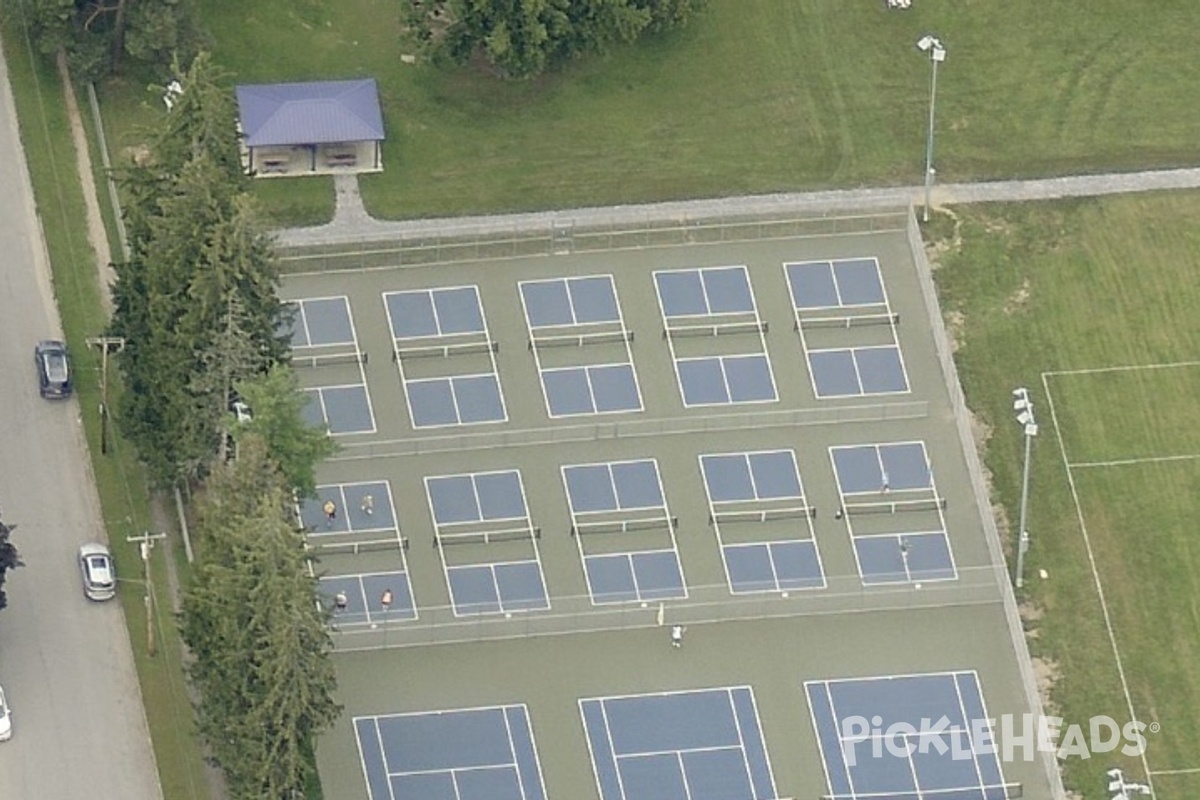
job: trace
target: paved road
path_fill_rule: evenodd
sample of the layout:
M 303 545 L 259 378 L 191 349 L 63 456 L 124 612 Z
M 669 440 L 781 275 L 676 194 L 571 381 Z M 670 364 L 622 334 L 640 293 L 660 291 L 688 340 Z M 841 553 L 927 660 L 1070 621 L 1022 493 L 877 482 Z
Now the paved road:
M 156 800 L 161 797 L 127 633 L 118 603 L 91 604 L 82 596 L 73 554 L 79 542 L 103 536 L 99 508 L 85 454 L 77 402 L 48 403 L 36 396 L 32 363 L 33 340 L 56 333 L 60 326 L 52 300 L 18 138 L 6 66 L 0 56 L 0 217 L 0 444 L 0 503 L 6 522 L 19 524 L 13 538 L 27 566 L 10 574 L 6 586 L 10 606 L 0 613 L 0 681 L 14 710 L 14 739 L 0 745 L 0 798 L 7 800 L 64 800 L 100 796 L 130 800 Z

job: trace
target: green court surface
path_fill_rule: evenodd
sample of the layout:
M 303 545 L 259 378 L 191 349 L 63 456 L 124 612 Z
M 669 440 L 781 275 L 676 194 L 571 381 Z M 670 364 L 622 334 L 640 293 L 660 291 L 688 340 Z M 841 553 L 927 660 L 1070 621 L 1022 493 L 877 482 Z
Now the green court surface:
M 931 283 L 909 218 L 895 215 L 839 235 L 794 235 L 805 226 L 753 226 L 718 232 L 710 243 L 681 240 L 660 246 L 649 232 L 605 233 L 608 247 L 581 246 L 582 239 L 531 238 L 502 257 L 475 258 L 462 253 L 503 252 L 478 245 L 372 258 L 370 269 L 328 255 L 288 261 L 282 295 L 299 303 L 307 322 L 297 360 L 334 355 L 327 366 L 300 366 L 301 382 L 319 397 L 311 412 L 338 434 L 341 450 L 318 471 L 322 497 L 336 497 L 339 515 L 326 521 L 317 501 L 301 509 L 325 588 L 349 593 L 348 607 L 335 614 L 336 661 L 345 713 L 320 743 L 318 757 L 326 797 L 382 799 L 389 780 L 414 780 L 381 732 L 387 767 L 362 749 L 356 718 L 525 705 L 547 797 L 613 800 L 596 768 L 578 700 L 728 687 L 751 687 L 774 782 L 773 797 L 818 797 L 834 786 L 804 683 L 973 671 L 989 716 L 1029 714 L 1028 668 L 991 522 L 982 519 L 974 455 L 964 451 L 961 422 L 942 365 L 947 354 L 931 324 Z M 1052 796 L 1045 763 L 1032 755 L 1002 764 L 1004 782 L 1021 783 L 1026 799 Z M 687 626 L 682 648 L 670 646 L 673 625 Z M 884 795 L 909 790 L 883 775 Z

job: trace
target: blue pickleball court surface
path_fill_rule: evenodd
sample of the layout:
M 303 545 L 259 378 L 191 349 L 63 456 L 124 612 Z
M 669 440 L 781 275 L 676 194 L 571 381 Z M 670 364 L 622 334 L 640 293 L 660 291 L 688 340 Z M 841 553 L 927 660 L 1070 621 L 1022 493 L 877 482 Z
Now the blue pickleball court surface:
M 921 440 L 831 447 L 830 456 L 838 486 L 840 505 L 847 510 L 846 520 L 851 532 L 858 569 L 864 585 L 880 585 L 955 580 L 957 571 L 925 445 Z M 855 509 L 873 509 L 869 532 Z
M 717 453 L 699 456 L 710 509 L 710 522 L 715 527 L 730 588 L 733 593 L 781 592 L 799 589 L 823 588 L 826 583 L 811 523 L 811 510 L 806 505 L 794 450 L 769 451 Z M 733 533 L 739 534 L 737 540 L 730 540 Z
M 608 275 L 590 276 L 529 281 L 523 281 L 519 285 L 522 300 L 528 324 L 531 330 L 560 327 L 592 325 L 607 323 L 619 323 L 622 317 L 612 276 Z
M 562 471 L 572 522 L 572 531 L 578 543 L 592 602 L 596 605 L 687 597 L 687 593 L 673 530 L 674 526 L 664 495 L 657 464 L 654 459 L 563 466 Z M 584 541 L 590 535 L 629 537 L 630 547 L 623 552 L 615 548 L 590 553 Z
M 371 800 L 545 800 L 546 796 L 527 709 L 523 704 L 499 707 L 379 716 L 356 717 L 354 723 L 359 750 Z
M 408 574 L 403 569 L 384 572 L 334 575 L 319 578 L 318 590 L 326 607 L 333 609 L 332 623 L 337 626 L 359 624 L 376 624 L 385 622 L 417 619 L 417 613 Z M 348 602 L 344 610 L 337 609 L 335 600 L 340 591 Z M 385 607 L 381 601 L 386 591 L 391 598 L 391 603 Z
M 886 305 L 887 300 L 877 260 L 873 257 L 832 261 L 821 261 L 784 264 L 785 271 L 794 307 L 799 310 L 831 309 Z
M 288 301 L 288 306 L 292 313 L 290 324 L 282 325 L 280 332 L 288 335 L 293 349 L 315 348 L 344 345 L 356 345 L 356 336 L 348 298 L 343 296 L 320 298 L 306 298 Z
M 549 609 L 549 601 L 535 531 L 530 520 L 520 473 L 516 470 L 427 477 L 424 482 L 435 527 L 439 554 L 442 561 L 455 616 L 463 616 Z M 490 554 L 488 541 L 520 540 L 528 543 L 522 557 L 500 559 Z
M 977 674 L 972 671 L 859 679 L 812 681 L 805 684 L 825 768 L 830 794 L 845 800 L 861 797 L 881 800 L 1006 800 L 1013 788 L 1005 785 Z
M 733 687 L 704 690 L 580 700 L 580 708 L 602 800 L 776 800 L 774 781 L 751 687 Z
M 461 286 L 422 290 L 384 293 L 384 301 L 394 340 L 406 340 L 482 333 L 487 330 L 477 286 Z
M 755 313 L 755 304 L 747 269 L 743 266 L 730 266 L 660 271 L 653 273 L 662 313 L 666 319 L 733 314 Z

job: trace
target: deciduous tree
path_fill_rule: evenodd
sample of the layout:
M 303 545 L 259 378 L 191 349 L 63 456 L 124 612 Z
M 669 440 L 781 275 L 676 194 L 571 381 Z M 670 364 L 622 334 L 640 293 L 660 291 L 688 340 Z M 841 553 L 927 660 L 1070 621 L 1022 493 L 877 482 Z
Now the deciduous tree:
M 419 40 L 428 42 L 435 54 L 462 63 L 479 53 L 510 77 L 529 77 L 590 52 L 601 51 L 613 44 L 631 42 L 645 33 L 653 33 L 684 24 L 703 0 L 410 0 L 404 18 Z
M 334 452 L 335 444 L 325 431 L 310 427 L 303 419 L 303 408 L 308 399 L 299 387 L 294 372 L 286 366 L 280 365 L 274 367 L 265 375 L 240 382 L 235 386 L 236 391 L 252 410 L 252 421 L 234 426 L 233 435 L 239 446 L 246 436 L 261 437 L 266 441 L 272 457 L 278 464 L 287 484 L 302 496 L 315 496 L 315 470 L 317 463 Z

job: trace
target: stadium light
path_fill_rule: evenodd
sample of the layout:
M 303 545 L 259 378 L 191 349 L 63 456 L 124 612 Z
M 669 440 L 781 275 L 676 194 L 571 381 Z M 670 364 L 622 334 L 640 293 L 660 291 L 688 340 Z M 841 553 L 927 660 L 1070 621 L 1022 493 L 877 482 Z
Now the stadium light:
M 928 53 L 932 67 L 932 71 L 928 127 L 926 149 L 926 161 L 924 183 L 924 203 L 923 220 L 928 223 L 930 219 L 931 191 L 935 172 L 933 165 L 934 133 L 938 65 L 946 59 L 947 52 L 940 39 L 927 33 L 917 41 L 917 48 L 923 52 Z
M 1013 409 L 1019 412 L 1016 417 L 1017 422 L 1023 427 L 1025 441 L 1018 535 L 1017 554 L 1014 583 L 1017 589 L 1023 588 L 1023 576 L 1024 558 L 1029 546 L 1029 534 L 1027 528 L 1027 514 L 1032 442 L 1037 435 L 1038 428 L 1034 415 L 1034 408 L 1027 389 L 1023 387 L 1013 391 L 1014 402 Z

